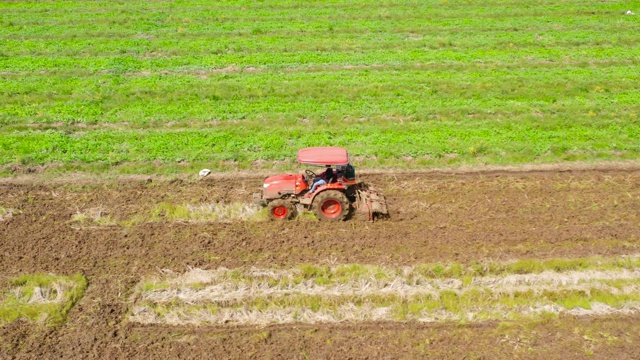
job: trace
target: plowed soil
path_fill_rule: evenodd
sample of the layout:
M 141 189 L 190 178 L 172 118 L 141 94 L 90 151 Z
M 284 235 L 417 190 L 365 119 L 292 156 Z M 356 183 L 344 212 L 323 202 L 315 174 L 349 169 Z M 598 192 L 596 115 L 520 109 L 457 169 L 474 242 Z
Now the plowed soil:
M 0 358 L 414 358 L 580 358 L 585 357 L 640 358 L 640 317 L 564 317 L 528 323 L 439 324 L 391 323 L 274 326 L 265 328 L 145 326 L 126 322 L 125 317 L 134 285 L 144 276 L 166 269 L 181 271 L 191 267 L 207 268 L 251 266 L 284 267 L 302 263 L 368 263 L 394 266 L 438 262 L 472 262 L 624 255 L 640 253 L 640 170 L 485 172 L 462 174 L 433 174 L 415 173 L 363 175 L 362 180 L 373 184 L 386 193 L 392 218 L 374 222 L 348 221 L 331 225 L 306 218 L 287 222 L 245 221 L 192 223 L 150 219 L 156 205 L 161 202 L 173 204 L 250 202 L 252 192 L 260 190 L 262 177 L 208 178 L 201 180 L 120 180 L 47 182 L 43 181 L 5 181 L 0 184 L 0 207 L 14 210 L 14 215 L 0 222 L 0 273 L 4 278 L 22 273 L 49 272 L 60 274 L 85 273 L 90 285 L 83 299 L 71 310 L 66 325 L 54 328 L 18 322 L 0 328 Z M 98 209 L 118 225 L 92 224 L 74 227 L 73 216 L 89 209 Z

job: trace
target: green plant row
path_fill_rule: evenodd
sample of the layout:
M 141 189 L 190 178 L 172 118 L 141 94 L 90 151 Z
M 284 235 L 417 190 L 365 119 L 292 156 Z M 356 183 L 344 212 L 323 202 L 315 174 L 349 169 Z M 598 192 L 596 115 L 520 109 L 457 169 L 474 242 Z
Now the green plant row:
M 640 63 L 607 63 L 595 68 L 587 62 L 574 65 L 557 65 L 541 63 L 536 66 L 465 66 L 439 67 L 430 65 L 351 69 L 322 69 L 314 71 L 286 71 L 211 73 L 204 76 L 189 73 L 155 74 L 136 76 L 99 74 L 83 76 L 50 74 L 0 75 L 0 93 L 5 95 L 0 102 L 0 131 L 14 130 L 16 125 L 49 124 L 85 124 L 124 123 L 123 127 L 189 126 L 231 121 L 250 120 L 265 127 L 289 126 L 282 121 L 335 120 L 377 120 L 384 123 L 412 119 L 433 118 L 468 122 L 479 121 L 492 122 L 496 128 L 503 127 L 502 120 L 532 121 L 531 117 L 542 117 L 551 124 L 588 118 L 593 124 L 614 118 L 622 124 L 637 123 L 640 110 L 637 105 L 640 91 L 636 85 L 640 79 Z
M 595 303 L 619 310 L 627 306 L 640 304 L 640 295 L 636 293 L 622 293 L 596 287 L 580 290 L 553 290 L 537 291 L 527 290 L 503 293 L 480 289 L 459 293 L 452 291 L 444 291 L 436 295 L 425 294 L 407 297 L 394 294 L 335 296 L 303 295 L 291 295 L 284 297 L 243 299 L 241 303 L 210 303 L 186 304 L 178 302 L 165 304 L 145 302 L 138 304 L 153 310 L 157 316 L 162 317 L 170 313 L 196 318 L 202 315 L 202 311 L 213 317 L 223 310 L 250 312 L 257 312 L 255 322 L 265 322 L 261 317 L 269 318 L 271 312 L 284 311 L 301 313 L 308 311 L 314 313 L 335 314 L 339 321 L 341 308 L 352 308 L 354 312 L 362 311 L 362 320 L 367 321 L 375 320 L 370 309 L 386 309 L 389 313 L 385 320 L 401 321 L 431 319 L 442 316 L 441 320 L 460 320 L 481 321 L 515 319 L 539 316 L 544 314 L 557 315 L 554 311 L 565 311 L 579 308 L 590 311 Z M 639 281 L 628 281 L 620 286 L 637 286 Z
M 0 138 L 0 163 L 44 164 L 52 162 L 75 163 L 103 163 L 115 165 L 125 162 L 147 162 L 156 160 L 169 163 L 184 162 L 209 162 L 215 167 L 217 162 L 230 161 L 248 165 L 257 160 L 291 160 L 298 148 L 322 145 L 347 146 L 355 160 L 370 158 L 373 164 L 403 166 L 401 159 L 407 157 L 427 162 L 435 158 L 452 158 L 454 163 L 473 162 L 473 159 L 490 163 L 521 163 L 552 160 L 634 158 L 640 150 L 640 124 L 621 125 L 615 122 L 591 124 L 586 120 L 554 124 L 542 121 L 518 122 L 505 121 L 501 128 L 489 123 L 428 122 L 420 123 L 359 124 L 348 126 L 324 126 L 320 128 L 303 125 L 292 125 L 288 127 L 262 127 L 227 126 L 215 129 L 153 130 L 99 130 L 82 133 L 66 133 L 62 131 L 25 131 L 3 134 Z
M 286 289 L 304 282 L 325 286 L 338 285 L 363 281 L 390 281 L 401 278 L 406 284 L 417 285 L 424 281 L 457 279 L 468 285 L 473 278 L 497 276 L 539 274 L 543 272 L 551 272 L 559 274 L 570 272 L 601 271 L 621 272 L 625 270 L 633 271 L 640 267 L 640 259 L 636 257 L 619 257 L 613 258 L 594 257 L 588 258 L 539 260 L 535 259 L 524 259 L 511 262 L 475 262 L 470 264 L 448 263 L 423 264 L 402 268 L 397 268 L 363 264 L 348 264 L 333 266 L 325 265 L 301 264 L 292 269 L 262 269 L 257 273 L 252 269 L 217 270 L 210 280 L 191 283 L 169 278 L 145 280 L 140 287 L 143 292 L 174 287 L 198 289 L 212 284 L 229 282 L 237 284 L 250 285 L 254 283 L 268 283 L 270 287 Z

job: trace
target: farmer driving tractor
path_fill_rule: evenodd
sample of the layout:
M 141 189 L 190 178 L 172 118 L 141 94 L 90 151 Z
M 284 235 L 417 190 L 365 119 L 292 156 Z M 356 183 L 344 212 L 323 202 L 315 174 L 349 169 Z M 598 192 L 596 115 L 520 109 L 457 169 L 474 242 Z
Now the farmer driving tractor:
M 319 186 L 325 185 L 334 182 L 334 172 L 332 168 L 328 167 L 325 172 L 319 175 L 315 178 L 313 179 L 311 188 L 309 192 L 308 191 L 307 196 L 311 196 Z

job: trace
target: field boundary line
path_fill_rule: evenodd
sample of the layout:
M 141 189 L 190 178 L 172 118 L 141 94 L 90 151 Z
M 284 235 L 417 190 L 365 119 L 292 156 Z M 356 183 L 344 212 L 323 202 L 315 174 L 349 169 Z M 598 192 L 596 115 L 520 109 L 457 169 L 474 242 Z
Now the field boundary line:
M 445 176 L 459 175 L 470 176 L 510 175 L 543 173 L 574 172 L 640 172 L 640 160 L 630 160 L 628 161 L 581 162 L 569 162 L 534 164 L 506 165 L 463 165 L 455 167 L 420 169 L 373 168 L 359 171 L 359 175 L 363 176 L 372 175 L 418 176 L 422 175 Z M 229 179 L 243 179 L 247 180 L 256 179 L 262 180 L 265 176 L 269 176 L 284 170 L 267 170 L 262 169 L 253 171 L 247 170 L 213 172 L 203 180 L 195 174 L 163 175 L 137 174 L 127 175 L 76 173 L 59 175 L 43 174 L 28 174 L 11 177 L 0 177 L 0 185 L 39 184 L 43 183 L 57 185 L 72 183 L 77 184 L 135 182 L 144 181 L 173 181 L 177 180 L 190 181 L 206 181 L 210 179 L 222 180 Z M 297 171 L 285 171 L 295 173 Z

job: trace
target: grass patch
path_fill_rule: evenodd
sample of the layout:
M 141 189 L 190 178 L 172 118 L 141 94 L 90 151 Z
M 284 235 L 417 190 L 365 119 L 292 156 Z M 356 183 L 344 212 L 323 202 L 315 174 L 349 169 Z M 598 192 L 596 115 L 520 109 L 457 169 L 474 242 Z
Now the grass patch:
M 468 265 L 464 265 L 455 263 L 447 264 L 428 264 L 415 266 L 414 271 L 422 276 L 433 278 L 455 278 L 460 279 L 479 276 L 513 274 L 534 274 L 546 271 L 563 272 L 575 270 L 586 270 L 586 269 L 603 271 L 607 270 L 626 269 L 634 269 L 640 267 L 640 258 L 636 256 L 612 258 L 597 257 L 572 259 L 551 259 L 547 260 L 523 259 L 505 263 L 485 262 L 478 262 Z
M 88 285 L 87 280 L 83 275 L 61 276 L 40 273 L 24 275 L 8 280 L 8 285 L 0 294 L 0 325 L 4 325 L 19 319 L 26 319 L 30 321 L 56 326 L 63 323 L 68 312 L 75 303 L 81 299 Z
M 15 210 L 10 208 L 8 208 L 0 207 L 0 221 L 2 221 L 11 218 L 15 212 Z
M 364 166 L 408 168 L 470 164 L 519 164 L 532 162 L 585 161 L 638 159 L 638 111 L 640 68 L 636 35 L 640 29 L 636 17 L 623 15 L 627 5 L 613 2 L 558 0 L 551 6 L 543 2 L 463 1 L 385 2 L 362 0 L 346 3 L 314 3 L 301 7 L 293 1 L 248 3 L 238 1 L 216 2 L 189 0 L 176 4 L 129 1 L 114 5 L 110 2 L 2 2 L 0 69 L 0 176 L 10 176 L 10 168 L 62 163 L 46 172 L 185 173 L 204 167 L 217 170 L 250 169 L 258 162 L 285 168 L 299 147 L 328 144 L 348 147 Z
M 86 228 L 96 226 L 108 226 L 117 225 L 117 222 L 102 208 L 98 207 L 84 210 L 77 210 L 76 214 L 73 215 L 70 220 L 72 227 L 82 228 Z
M 261 207 L 257 205 L 244 203 L 205 203 L 181 205 L 161 202 L 152 210 L 151 221 L 174 221 L 197 222 L 206 222 L 211 221 L 220 222 L 224 222 L 240 220 L 247 221 L 253 221 L 266 220 L 267 216 L 266 211 Z
M 398 268 L 359 264 L 324 266 L 305 264 L 292 269 L 232 269 L 204 270 L 194 269 L 184 274 L 176 274 L 141 281 L 135 293 L 129 318 L 133 321 L 148 323 L 193 324 L 261 324 L 305 322 L 378 321 L 476 321 L 542 317 L 562 313 L 581 315 L 618 313 L 625 314 L 640 311 L 640 268 L 637 257 L 558 259 L 537 262 L 533 260 L 521 263 L 487 263 L 480 272 L 477 265 L 426 265 Z
M 159 202 L 149 212 L 136 214 L 129 218 L 120 220 L 115 219 L 104 209 L 99 207 L 79 210 L 69 220 L 71 227 L 79 229 L 109 226 L 117 226 L 130 227 L 138 224 L 150 222 L 214 222 L 251 221 L 267 221 L 267 211 L 258 205 L 243 203 L 218 203 L 176 204 L 164 202 Z

